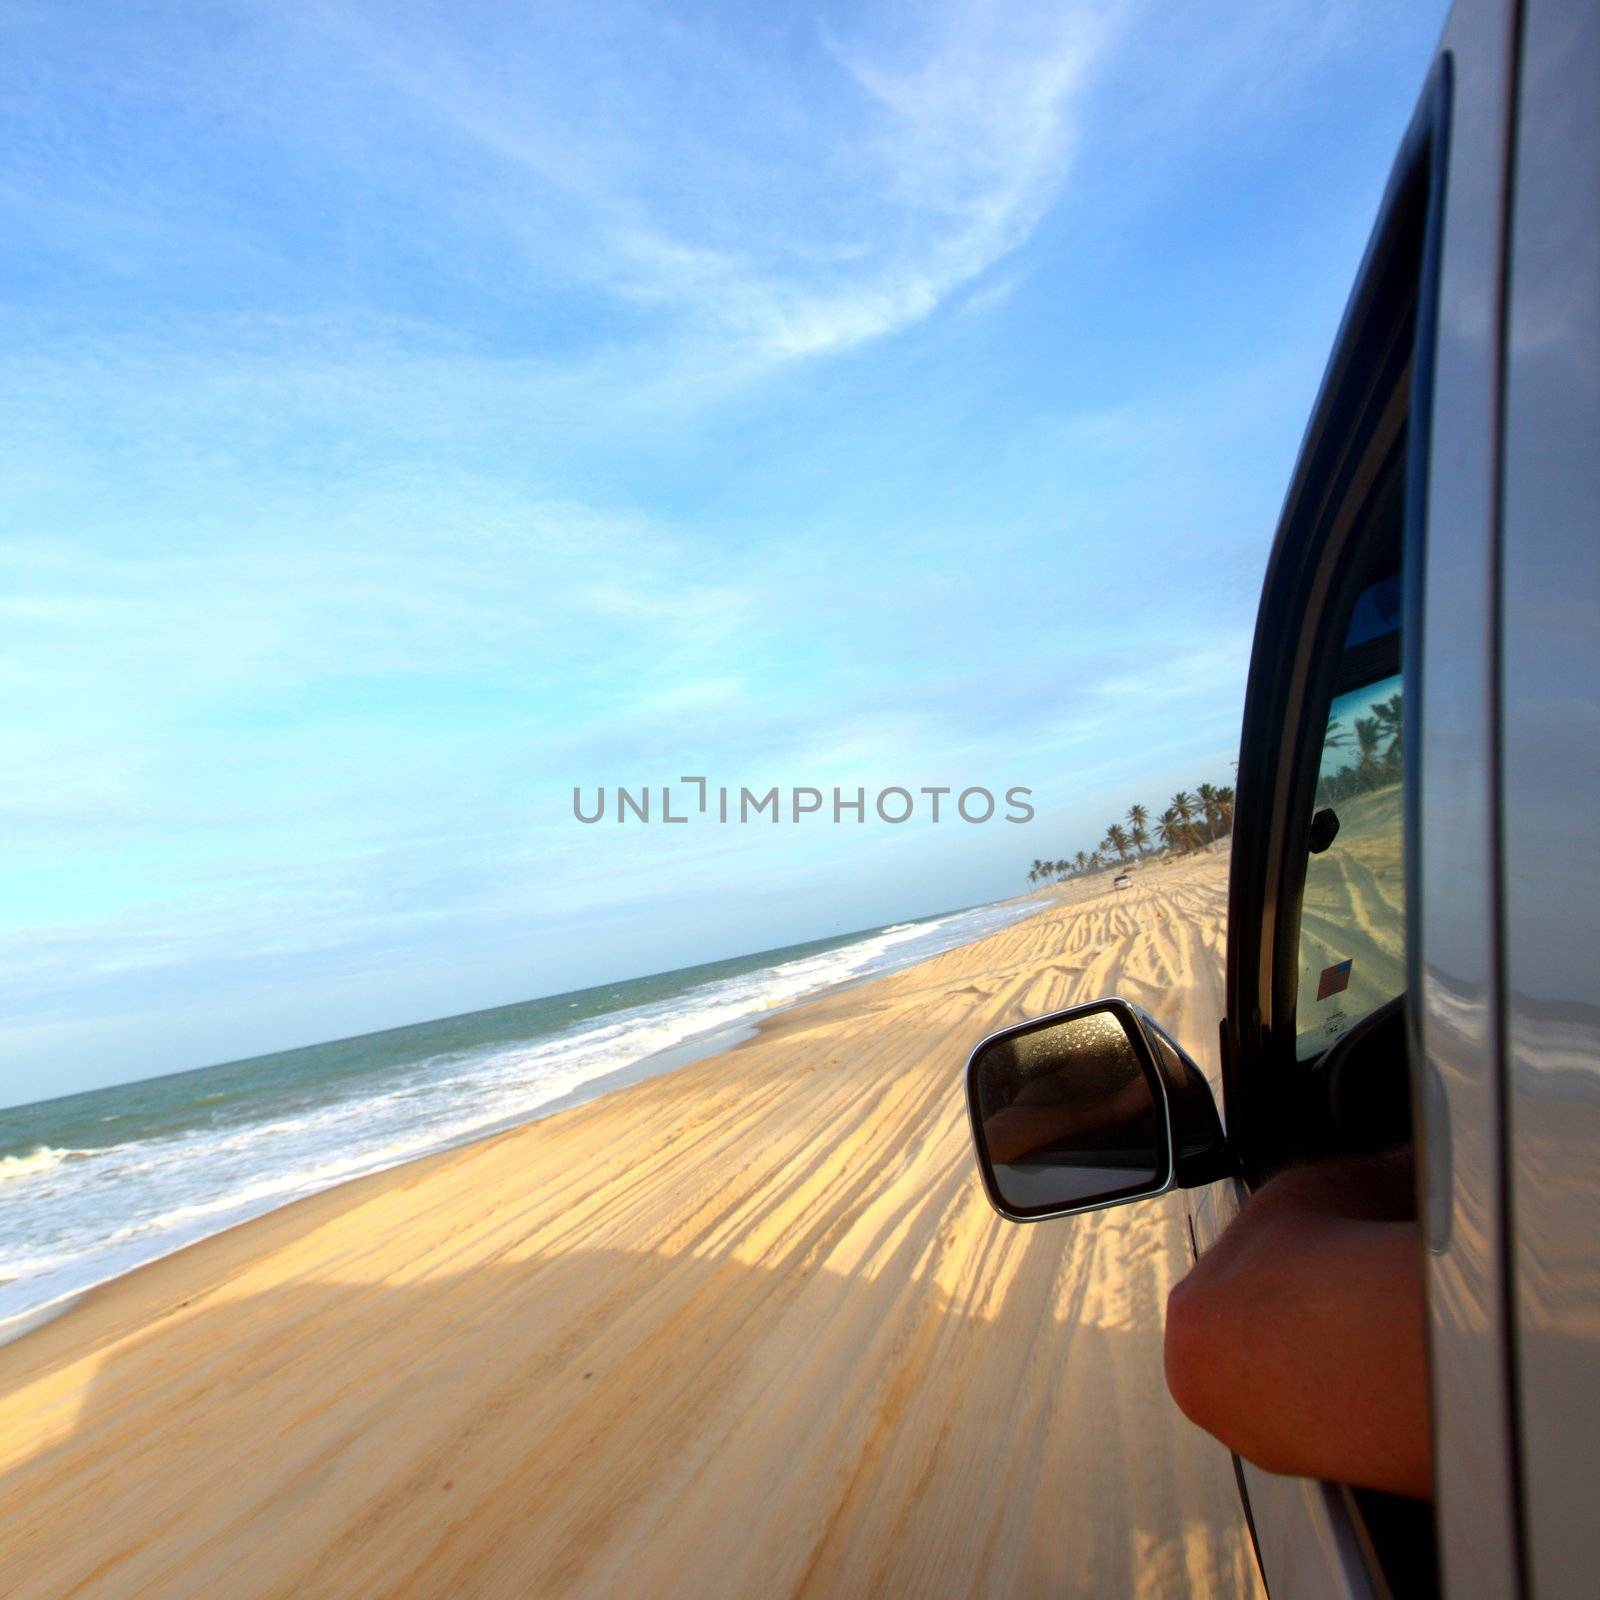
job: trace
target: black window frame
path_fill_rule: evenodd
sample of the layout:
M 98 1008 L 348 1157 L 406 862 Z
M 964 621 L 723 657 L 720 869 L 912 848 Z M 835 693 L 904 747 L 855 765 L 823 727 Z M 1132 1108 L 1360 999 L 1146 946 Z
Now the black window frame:
M 1452 57 L 1438 57 L 1397 157 L 1301 448 L 1268 563 L 1247 684 L 1230 867 L 1224 1017 L 1220 1025 L 1223 1087 L 1229 1140 L 1246 1188 L 1286 1161 L 1323 1152 L 1328 1106 L 1311 1066 L 1296 1059 L 1299 916 L 1322 739 L 1356 591 L 1369 575 L 1361 538 L 1375 533 L 1360 513 L 1391 449 L 1404 450 L 1401 664 L 1408 753 L 1421 750 L 1424 560 L 1439 277 L 1453 76 Z M 1376 1594 L 1437 1594 L 1437 1549 L 1431 1508 L 1337 1486 Z M 1407 983 L 1416 982 L 1421 903 L 1417 848 L 1421 776 L 1413 753 L 1402 772 Z M 1419 1126 L 1416 1008 L 1405 1008 L 1414 1128 Z M 1397 360 L 1408 369 L 1402 408 L 1396 415 Z
M 1420 602 L 1438 276 L 1452 69 L 1448 53 L 1437 61 L 1398 154 L 1304 439 L 1269 558 L 1247 682 L 1230 869 L 1222 1062 L 1228 1130 L 1247 1184 L 1296 1156 L 1318 1153 L 1319 1097 L 1307 1090 L 1307 1066 L 1295 1060 L 1295 1007 L 1300 903 L 1322 735 L 1352 609 L 1381 534 L 1363 514 L 1395 451 L 1404 452 L 1402 672 L 1407 704 L 1407 748 L 1419 749 L 1415 719 L 1422 654 Z M 1416 923 L 1412 868 L 1416 783 L 1409 767 L 1404 787 L 1408 952 Z

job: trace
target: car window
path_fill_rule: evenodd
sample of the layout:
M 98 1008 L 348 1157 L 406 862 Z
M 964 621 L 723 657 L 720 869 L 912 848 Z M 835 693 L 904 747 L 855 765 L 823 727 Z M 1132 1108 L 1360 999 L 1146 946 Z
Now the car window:
M 1404 694 L 1400 673 L 1391 672 L 1336 694 L 1328 712 L 1310 836 L 1299 932 L 1296 1043 L 1297 1059 L 1315 1057 L 1356 1022 L 1405 989 L 1402 775 Z M 1356 607 L 1344 650 L 1347 664 L 1393 660 L 1398 656 L 1399 579 L 1390 578 L 1365 590 Z

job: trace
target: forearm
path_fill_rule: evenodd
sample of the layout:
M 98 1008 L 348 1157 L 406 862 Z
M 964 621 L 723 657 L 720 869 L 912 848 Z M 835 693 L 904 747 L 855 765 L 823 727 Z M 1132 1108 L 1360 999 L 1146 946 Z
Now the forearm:
M 1410 1178 L 1397 1158 L 1378 1158 L 1379 1163 L 1340 1161 L 1285 1174 L 1264 1187 L 1169 1298 L 1166 1346 L 1168 1384 L 1184 1412 L 1240 1454 L 1269 1470 L 1345 1481 L 1423 1498 L 1431 1480 L 1420 1246 L 1414 1222 L 1388 1219 L 1406 1201 Z
M 1371 1155 L 1341 1157 L 1287 1168 L 1275 1175 L 1251 1196 L 1234 1228 L 1245 1227 L 1282 1215 L 1311 1215 L 1375 1221 L 1407 1221 L 1416 1215 L 1415 1173 L 1413 1155 L 1409 1145 Z

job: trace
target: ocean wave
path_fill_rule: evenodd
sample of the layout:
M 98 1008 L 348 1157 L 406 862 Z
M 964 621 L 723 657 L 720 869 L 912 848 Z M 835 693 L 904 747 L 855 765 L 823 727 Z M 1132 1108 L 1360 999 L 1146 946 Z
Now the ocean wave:
M 40 1254 L 7 1256 L 0 1253 L 0 1287 L 31 1278 L 36 1278 L 57 1269 L 70 1261 L 71 1256 L 62 1254 L 46 1255 Z M 0 1323 L 10 1319 L 0 1316 Z
M 27 1154 L 0 1157 L 0 1183 L 12 1182 L 36 1176 L 55 1169 L 67 1160 L 86 1155 L 90 1152 L 39 1145 Z

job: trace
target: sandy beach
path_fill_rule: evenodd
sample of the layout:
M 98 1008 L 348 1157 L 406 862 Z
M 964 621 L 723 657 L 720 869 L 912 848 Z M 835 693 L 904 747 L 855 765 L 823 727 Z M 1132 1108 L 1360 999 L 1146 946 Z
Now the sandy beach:
M 0 1542 L 10 1596 L 1225 1595 L 1258 1593 L 1228 1455 L 1176 1413 L 1160 1381 L 1161 1308 L 1188 1255 L 1179 1198 L 1033 1228 L 1004 1224 L 984 1203 L 970 1157 L 959 1084 L 966 1049 L 988 1029 L 1073 1001 L 1117 992 L 1147 1006 L 1214 1071 L 1226 882 L 1226 853 L 1144 870 L 1119 894 L 1105 876 L 1027 921 L 919 965 L 778 1013 L 742 1046 L 533 1124 L 313 1196 L 128 1275 L 0 1351 Z

